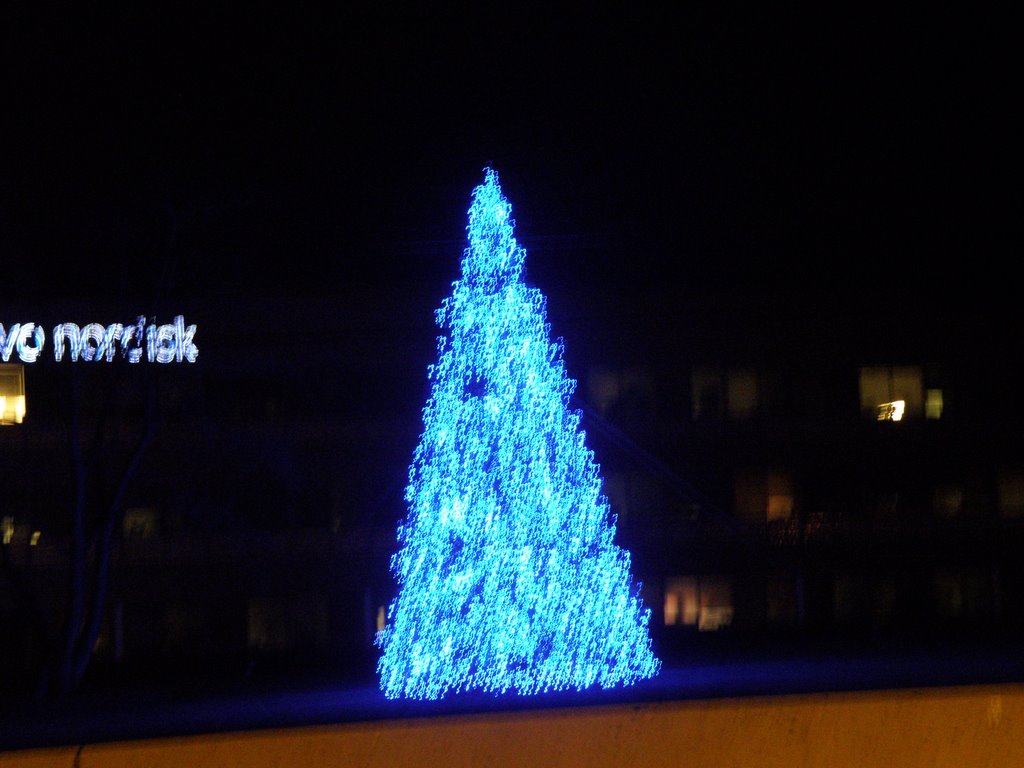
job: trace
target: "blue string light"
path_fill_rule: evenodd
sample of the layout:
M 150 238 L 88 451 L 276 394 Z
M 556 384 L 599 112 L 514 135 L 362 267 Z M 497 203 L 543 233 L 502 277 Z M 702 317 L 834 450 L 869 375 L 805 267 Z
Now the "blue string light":
M 515 241 L 511 206 L 501 191 L 496 171 L 486 168 L 484 183 L 475 189 L 468 215 L 468 245 L 462 260 L 462 275 L 435 315 L 444 334 L 438 338 L 438 361 L 427 370 L 433 389 L 423 412 L 423 431 L 412 461 L 406 490 L 407 516 L 399 527 L 391 571 L 400 589 L 375 640 L 382 651 L 378 664 L 380 686 L 388 698 L 438 699 L 451 692 L 476 690 L 530 694 L 556 690 L 627 685 L 656 675 L 661 668 L 648 635 L 649 614 L 631 577 L 629 552 L 613 544 L 615 526 L 592 452 L 586 446 L 579 413 L 568 406 L 575 382 L 566 375 L 561 340 L 551 341 L 544 296 L 524 283 L 525 250 Z

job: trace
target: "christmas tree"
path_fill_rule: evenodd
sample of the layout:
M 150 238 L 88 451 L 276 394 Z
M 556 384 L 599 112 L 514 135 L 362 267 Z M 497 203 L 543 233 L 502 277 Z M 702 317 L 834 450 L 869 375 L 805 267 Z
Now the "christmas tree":
M 450 692 L 477 690 L 530 694 L 551 690 L 623 685 L 656 675 L 660 667 L 648 634 L 649 615 L 631 575 L 629 553 L 614 543 L 615 525 L 592 452 L 586 446 L 579 415 L 568 403 L 576 383 L 566 375 L 561 340 L 551 341 L 544 295 L 524 282 L 525 250 L 516 243 L 510 206 L 492 169 L 485 169 L 485 181 L 474 190 L 468 216 L 468 238 L 459 278 L 435 315 L 440 329 L 437 363 L 427 369 L 432 391 L 423 413 L 423 431 L 412 461 L 406 495 L 407 515 L 398 529 L 398 547 L 390 566 L 399 588 L 378 638 L 380 687 L 388 697 L 438 699 Z

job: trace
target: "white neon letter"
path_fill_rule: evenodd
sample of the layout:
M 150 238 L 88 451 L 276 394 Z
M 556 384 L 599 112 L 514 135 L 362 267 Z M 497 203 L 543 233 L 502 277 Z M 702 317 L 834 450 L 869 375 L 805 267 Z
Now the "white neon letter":
M 4 326 L 0 323 L 0 358 L 4 362 L 8 362 L 13 351 L 20 331 L 20 323 L 15 323 L 11 328 L 9 334 L 5 331 Z
M 124 327 L 119 323 L 115 323 L 107 326 L 102 344 L 97 353 L 97 357 L 104 355 L 107 362 L 111 362 L 114 358 L 118 347 L 118 342 L 121 338 L 124 332 Z
M 21 360 L 26 363 L 33 363 L 42 351 L 45 341 L 45 333 L 43 328 L 33 323 L 27 323 L 22 327 L 17 339 L 17 348 L 18 354 Z M 28 344 L 30 335 L 32 340 L 32 345 Z
M 121 340 L 121 344 L 122 350 L 129 363 L 137 363 L 141 360 L 142 354 L 142 345 L 145 323 L 145 318 L 139 315 L 135 325 L 125 328 Z
M 73 323 L 66 323 L 55 326 L 53 333 L 54 347 L 54 359 L 58 362 L 62 360 L 64 352 L 64 342 L 67 340 L 72 361 L 77 361 L 80 347 L 80 330 L 77 324 Z
M 102 350 L 105 334 L 105 330 L 103 326 L 97 323 L 90 323 L 83 327 L 80 332 L 79 348 L 82 359 L 87 362 L 95 360 L 102 360 L 103 353 Z
M 151 346 L 149 351 L 150 359 L 154 359 L 154 353 L 152 350 L 155 346 L 155 360 L 159 363 L 169 363 L 175 361 L 175 325 L 165 324 L 158 327 L 155 334 L 155 344 L 150 341 Z M 149 328 L 152 332 L 153 325 Z
M 180 363 L 183 359 L 193 364 L 196 360 L 198 355 L 198 349 L 193 342 L 193 340 L 196 330 L 196 324 L 185 326 L 183 316 L 181 315 L 175 317 L 175 323 L 177 339 L 177 359 Z

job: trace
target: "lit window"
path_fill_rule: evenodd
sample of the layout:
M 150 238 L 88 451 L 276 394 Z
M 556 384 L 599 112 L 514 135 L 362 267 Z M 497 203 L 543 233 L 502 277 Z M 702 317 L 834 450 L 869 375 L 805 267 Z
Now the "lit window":
M 787 473 L 783 472 L 756 470 L 738 471 L 734 479 L 734 500 L 737 517 L 745 522 L 759 524 L 788 520 L 793 514 L 795 506 L 795 496 L 793 478 Z
M 731 624 L 733 615 L 732 590 L 731 585 L 727 579 L 717 576 L 690 576 L 670 578 L 666 582 L 664 601 L 664 620 L 666 625 L 677 625 L 696 626 L 699 631 L 716 631 Z
M 26 406 L 24 386 L 24 366 L 20 364 L 6 364 L 0 363 L 0 425 L 10 425 L 22 423 L 26 412 Z
M 8 545 L 12 542 L 15 531 L 14 518 L 11 516 L 5 516 L 2 520 L 2 528 L 3 544 Z
M 900 421 L 906 418 L 920 418 L 924 411 L 924 392 L 920 366 L 871 366 L 860 368 L 859 380 L 860 402 L 862 412 L 879 421 Z
M 943 393 L 942 389 L 934 388 L 928 388 L 925 394 L 925 415 L 927 419 L 934 420 L 941 419 L 943 410 Z
M 880 421 L 892 421 L 897 422 L 902 420 L 904 414 L 906 403 L 902 400 L 898 400 L 893 402 L 879 404 L 877 407 L 876 419 Z

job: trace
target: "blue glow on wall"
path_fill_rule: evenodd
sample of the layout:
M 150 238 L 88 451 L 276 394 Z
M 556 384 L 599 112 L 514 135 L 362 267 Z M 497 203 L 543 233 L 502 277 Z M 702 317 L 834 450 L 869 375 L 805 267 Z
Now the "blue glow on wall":
M 400 525 L 391 570 L 399 589 L 377 638 L 379 684 L 388 698 L 438 699 L 451 692 L 475 690 L 529 694 L 556 690 L 627 685 L 658 674 L 660 662 L 652 650 L 648 629 L 650 615 L 631 576 L 630 553 L 614 544 L 615 524 L 592 452 L 586 446 L 579 413 L 568 406 L 575 384 L 565 371 L 561 340 L 551 341 L 544 295 L 524 282 L 525 251 L 515 241 L 511 207 L 500 188 L 496 171 L 487 168 L 484 182 L 473 191 L 461 276 L 435 315 L 440 329 L 437 363 L 427 369 L 432 391 L 423 412 L 423 431 L 411 464 L 406 494 L 407 515 Z

